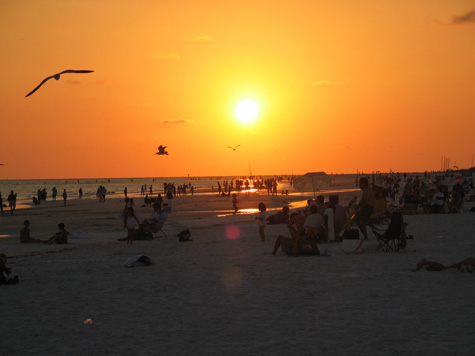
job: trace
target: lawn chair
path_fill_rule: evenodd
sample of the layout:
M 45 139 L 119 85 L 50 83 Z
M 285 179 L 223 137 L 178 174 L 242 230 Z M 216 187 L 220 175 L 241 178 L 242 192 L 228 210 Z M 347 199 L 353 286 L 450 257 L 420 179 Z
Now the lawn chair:
M 398 251 L 402 248 L 405 248 L 407 243 L 406 241 L 407 237 L 405 231 L 405 225 L 403 221 L 403 217 L 402 212 L 397 210 L 391 213 L 391 220 L 386 230 L 382 230 L 372 225 L 372 230 L 376 237 L 378 242 L 377 250 L 381 250 L 385 252 L 392 251 Z
M 464 201 L 464 197 L 463 193 L 457 192 L 456 192 L 452 194 L 452 196 L 450 208 L 450 213 L 461 213 L 463 210 Z
M 151 226 L 151 231 L 153 235 L 153 236 L 158 238 L 160 233 L 162 233 L 165 237 L 169 237 L 163 229 L 163 227 L 167 218 L 170 213 L 170 208 L 166 208 L 160 212 L 160 215 L 158 221 Z

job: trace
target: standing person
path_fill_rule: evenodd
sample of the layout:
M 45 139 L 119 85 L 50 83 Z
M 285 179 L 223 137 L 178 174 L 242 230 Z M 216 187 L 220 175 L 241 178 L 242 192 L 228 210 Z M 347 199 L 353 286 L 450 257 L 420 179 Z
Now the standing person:
M 67 196 L 67 194 L 66 189 L 64 189 L 62 194 L 64 205 L 65 206 L 66 206 Z
M 52 190 L 52 197 L 53 201 L 56 201 L 57 192 L 57 188 L 55 187 L 53 187 Z
M 80 188 L 79 191 L 79 199 L 82 199 L 83 193 L 82 188 Z
M 17 195 L 13 193 L 15 192 L 12 190 L 8 197 L 8 200 L 11 213 L 13 215 L 14 212 L 16 208 L 16 203 Z
M 167 193 L 166 197 L 167 197 L 168 206 L 170 209 L 170 211 L 172 207 L 172 203 L 173 195 L 170 190 Z
M 124 226 L 127 230 L 127 244 L 132 244 L 134 235 L 135 227 L 139 225 L 140 223 L 137 217 L 134 212 L 134 208 L 130 207 L 128 208 L 127 209 L 126 214 L 124 217 Z
M 149 188 L 150 194 L 151 198 L 153 194 L 153 192 L 152 185 L 151 184 Z
M 233 196 L 232 204 L 234 209 L 233 215 L 237 213 L 238 209 L 237 203 L 238 203 L 236 194 L 235 193 L 231 196 Z
M 124 197 L 127 198 L 127 187 L 125 187 L 124 190 Z
M 0 209 L 2 217 L 4 215 L 3 208 L 3 199 L 1 193 L 0 191 Z
M 264 242 L 265 240 L 265 235 L 264 230 L 266 223 L 266 205 L 262 202 L 261 201 L 258 205 L 259 212 L 257 217 L 256 218 L 257 221 L 259 234 L 261 238 L 261 241 Z
M 369 239 L 368 238 L 367 230 L 366 226 L 374 210 L 375 197 L 373 191 L 369 186 L 368 178 L 361 176 L 359 185 L 363 192 L 359 205 L 357 221 L 357 225 L 363 234 L 365 240 Z

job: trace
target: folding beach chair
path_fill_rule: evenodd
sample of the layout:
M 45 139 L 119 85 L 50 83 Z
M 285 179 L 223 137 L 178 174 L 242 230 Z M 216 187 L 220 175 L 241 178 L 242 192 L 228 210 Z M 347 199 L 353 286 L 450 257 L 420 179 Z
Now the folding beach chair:
M 372 230 L 376 237 L 378 242 L 377 250 L 381 250 L 385 252 L 392 251 L 398 251 L 406 246 L 406 240 L 405 225 L 403 221 L 403 216 L 401 211 L 394 211 L 391 215 L 391 220 L 386 230 L 382 230 L 372 225 Z
M 348 254 L 352 254 L 361 252 L 364 241 L 363 239 L 360 239 L 359 233 L 359 229 L 352 229 L 351 226 L 356 222 L 360 215 L 360 211 L 358 211 L 349 218 L 347 220 L 343 226 L 341 231 L 336 237 L 336 241 L 342 242 L 342 249 L 343 253 Z
M 170 213 L 170 209 L 169 208 L 165 208 L 164 210 L 160 212 L 160 215 L 158 220 L 154 225 L 153 223 L 151 231 L 153 235 L 153 236 L 158 238 L 160 233 L 162 233 L 165 237 L 169 237 L 163 229 L 163 227 L 167 218 Z

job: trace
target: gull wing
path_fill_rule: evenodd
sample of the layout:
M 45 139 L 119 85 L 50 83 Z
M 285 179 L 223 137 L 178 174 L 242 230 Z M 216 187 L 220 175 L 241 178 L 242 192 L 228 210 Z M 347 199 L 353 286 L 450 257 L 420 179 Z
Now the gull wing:
M 69 70 L 65 70 L 57 74 L 59 74 L 60 75 L 66 73 L 90 73 L 95 71 L 89 70 L 77 70 L 67 69 Z
M 24 97 L 27 97 L 31 95 L 42 86 L 45 82 L 54 77 L 54 75 L 52 76 L 50 76 L 46 78 L 33 90 L 28 94 Z
M 34 93 L 37 90 L 48 80 L 55 77 L 56 75 L 60 75 L 66 73 L 90 73 L 94 71 L 90 70 L 77 70 L 67 69 L 69 70 L 65 70 L 52 76 L 50 76 L 46 78 L 32 91 L 28 94 L 25 96 L 27 97 Z

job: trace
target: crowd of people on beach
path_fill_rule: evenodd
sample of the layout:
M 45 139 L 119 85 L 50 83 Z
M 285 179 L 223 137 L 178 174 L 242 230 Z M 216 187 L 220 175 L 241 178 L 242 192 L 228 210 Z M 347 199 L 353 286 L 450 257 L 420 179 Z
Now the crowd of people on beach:
M 359 211 L 358 218 L 355 220 L 365 239 L 368 239 L 366 227 L 374 210 L 374 194 L 369 185 L 368 178 L 363 177 L 358 180 L 363 193 L 358 204 L 352 199 L 346 208 L 339 204 L 339 195 L 335 194 L 329 196 L 329 201 L 325 203 L 325 199 L 323 195 L 319 195 L 314 199 L 308 199 L 306 207 L 301 211 L 292 212 L 289 216 L 289 208 L 284 206 L 281 211 L 267 218 L 268 224 L 287 224 L 290 235 L 290 238 L 280 234 L 276 239 L 272 253 L 275 255 L 279 249 L 290 256 L 311 255 L 321 255 L 318 244 L 328 242 L 330 237 L 329 231 L 333 232 L 336 241 L 340 241 L 339 237 L 342 230 L 349 217 L 357 211 Z
M 248 179 L 237 179 L 225 180 L 222 182 L 217 181 L 217 191 L 219 196 L 230 196 L 232 191 L 250 193 L 251 191 L 255 191 L 259 192 L 266 188 L 268 195 L 277 195 L 278 193 L 277 188 L 279 183 L 277 183 L 283 179 L 283 177 L 266 178 L 260 177 L 261 178 Z M 214 185 L 211 190 L 216 191 Z M 287 192 L 288 195 L 288 189 Z
M 341 205 L 337 194 L 330 195 L 327 203 L 323 195 L 319 195 L 314 199 L 308 199 L 306 207 L 301 211 L 290 212 L 289 206 L 284 206 L 281 211 L 266 217 L 266 205 L 262 202 L 258 204 L 259 212 L 256 217 L 258 225 L 258 233 L 262 241 L 265 241 L 265 225 L 270 224 L 286 224 L 294 243 L 291 250 L 288 238 L 280 235 L 275 243 L 273 254 L 282 246 L 290 255 L 311 254 L 320 254 L 317 244 L 329 241 L 329 231 L 333 230 L 335 241 L 340 241 L 342 230 L 351 217 L 355 217 L 355 221 L 364 238 L 368 239 L 367 226 L 388 217 L 393 209 L 403 209 L 406 205 L 416 204 L 427 213 L 460 212 L 460 199 L 473 199 L 473 181 L 471 177 L 460 179 L 450 187 L 444 183 L 445 175 L 436 175 L 432 177 L 426 173 L 423 178 L 401 174 L 376 174 L 359 177 L 359 186 L 362 192 L 360 200 L 357 204 L 357 196 L 350 200 L 346 206 Z M 164 190 L 167 201 L 165 204 L 160 192 L 153 198 L 153 187 L 149 186 L 150 196 L 146 195 L 142 206 L 153 206 L 152 217 L 141 222 L 134 213 L 134 198 L 127 198 L 127 186 L 124 190 L 125 206 L 123 213 L 124 226 L 127 230 L 127 242 L 132 243 L 136 231 L 151 231 L 163 211 L 162 207 L 166 207 L 167 215 L 171 212 L 172 200 L 180 191 L 185 193 L 187 189 L 192 188 L 191 184 L 180 186 L 178 190 L 174 183 L 164 183 Z M 218 191 L 231 188 L 240 191 L 248 190 L 251 185 L 257 189 L 267 188 L 268 194 L 273 194 L 278 184 L 278 178 L 271 179 L 243 180 L 238 179 L 223 182 L 223 189 L 218 181 Z M 30 222 L 26 220 L 20 234 L 20 242 L 25 243 L 50 243 L 63 244 L 68 242 L 68 234 L 63 223 L 58 225 L 59 231 L 46 241 L 30 237 Z M 7 198 L 12 215 L 16 207 L 16 195 L 12 190 Z M 100 202 L 104 202 L 107 190 L 102 184 L 97 190 L 97 196 Z M 233 215 L 239 211 L 237 195 L 235 192 L 232 196 Z M 47 194 L 45 189 L 38 189 L 38 202 L 46 200 Z M 4 203 L 0 192 L 0 204 L 2 216 Z M 67 197 L 66 189 L 63 190 L 63 198 L 65 206 Z M 56 198 L 57 190 L 55 186 L 52 191 L 53 200 Z M 330 210 L 332 219 L 328 219 Z M 330 228 L 329 221 L 334 222 Z M 142 193 L 146 187 L 142 185 Z M 82 197 L 82 188 L 79 196 Z

